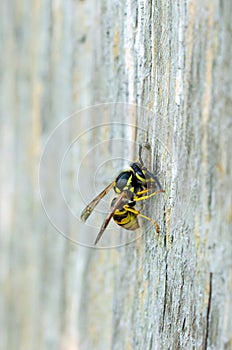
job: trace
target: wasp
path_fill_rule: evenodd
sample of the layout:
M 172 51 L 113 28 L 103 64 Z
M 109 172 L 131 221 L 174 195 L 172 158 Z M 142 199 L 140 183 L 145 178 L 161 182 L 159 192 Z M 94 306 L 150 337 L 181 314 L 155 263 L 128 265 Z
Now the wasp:
M 81 215 L 81 219 L 85 222 L 101 199 L 113 188 L 115 192 L 118 196 L 114 198 L 111 203 L 110 210 L 104 221 L 96 238 L 94 244 L 96 245 L 101 238 L 112 217 L 116 224 L 128 230 L 135 230 L 139 227 L 138 216 L 139 216 L 153 223 L 156 229 L 158 235 L 159 229 L 157 222 L 146 216 L 136 209 L 135 206 L 138 201 L 146 200 L 162 192 L 166 192 L 162 188 L 156 175 L 152 174 L 145 166 L 141 157 L 142 149 L 140 144 L 139 151 L 139 161 L 131 164 L 129 169 L 121 172 L 116 178 L 86 206 Z

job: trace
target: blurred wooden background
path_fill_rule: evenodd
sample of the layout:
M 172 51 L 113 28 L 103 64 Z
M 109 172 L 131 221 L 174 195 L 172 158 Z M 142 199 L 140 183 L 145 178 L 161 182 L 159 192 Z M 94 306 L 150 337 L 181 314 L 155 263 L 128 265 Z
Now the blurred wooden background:
M 127 1 L 60 0 L 24 1 L 1 2 L 1 72 L 0 89 L 1 107 L 0 152 L 1 156 L 0 215 L 1 242 L 0 247 L 0 349 L 5 350 L 58 349 L 65 350 L 110 349 L 232 349 L 232 224 L 231 168 L 232 52 L 232 4 L 231 0 Z M 92 249 L 82 245 L 91 245 L 104 215 L 94 213 L 91 224 L 81 224 L 78 218 L 84 205 L 122 169 L 117 167 L 137 157 L 137 145 L 148 142 L 151 146 L 150 152 L 145 152 L 144 161 L 152 169 L 158 168 L 166 194 L 149 202 L 146 213 L 158 220 L 161 228 L 160 238 L 156 239 L 154 229 L 149 227 L 140 239 L 116 249 Z M 103 247 L 133 239 L 134 233 L 121 232 L 114 224 L 105 234 Z M 107 210 L 108 203 L 105 199 L 103 211 Z

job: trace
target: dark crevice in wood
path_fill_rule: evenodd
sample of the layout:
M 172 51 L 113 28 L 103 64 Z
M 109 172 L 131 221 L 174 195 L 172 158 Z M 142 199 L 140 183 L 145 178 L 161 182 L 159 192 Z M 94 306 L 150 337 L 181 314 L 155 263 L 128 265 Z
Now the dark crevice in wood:
M 212 294 L 212 277 L 213 275 L 214 274 L 210 273 L 209 282 L 209 293 L 208 302 L 206 318 L 206 330 L 204 346 L 204 350 L 208 349 L 207 348 L 209 333 L 209 322 L 211 306 Z
M 183 295 L 184 279 L 184 274 L 182 271 L 181 278 L 181 282 L 180 291 L 179 302 L 177 316 L 177 320 L 180 320 L 181 316 L 181 311 L 183 304 L 182 305 L 183 299 Z M 184 328 L 185 320 L 184 318 L 184 322 L 182 326 L 182 331 Z
M 208 201 L 207 205 L 208 203 L 208 210 L 211 216 L 211 208 L 212 202 L 213 186 L 213 180 L 212 169 L 210 170 L 209 183 L 209 188 Z
M 166 312 L 167 296 L 167 271 L 168 265 L 166 260 L 165 271 L 165 278 L 164 293 L 164 303 L 163 314 L 162 325 L 162 329 L 161 327 L 162 332 L 164 331 L 164 327 L 165 317 Z M 167 261 L 167 257 L 166 255 L 166 259 Z
M 166 251 L 165 258 L 165 277 L 164 292 L 164 296 L 163 303 L 164 301 L 163 312 L 162 323 L 161 328 L 161 332 L 165 331 L 164 330 L 164 325 L 166 312 L 167 296 L 167 271 L 168 267 L 167 258 L 167 253 Z M 166 214 L 165 205 L 164 207 L 164 227 L 163 232 L 165 233 L 164 236 L 164 246 L 166 249 L 166 243 L 167 239 L 166 238 L 167 234 L 166 225 Z
M 186 318 L 184 318 L 182 326 L 182 332 L 186 331 L 185 330 L 185 326 Z
M 150 343 L 149 346 L 149 350 L 152 350 L 153 340 L 153 335 L 151 335 Z

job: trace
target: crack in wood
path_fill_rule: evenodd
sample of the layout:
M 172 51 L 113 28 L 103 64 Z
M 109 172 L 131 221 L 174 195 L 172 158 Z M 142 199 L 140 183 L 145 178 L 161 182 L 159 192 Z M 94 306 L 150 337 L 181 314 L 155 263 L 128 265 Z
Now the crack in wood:
M 167 295 L 167 270 L 168 266 L 167 261 L 167 255 L 166 257 L 165 273 L 165 278 L 164 293 L 164 303 L 163 314 L 162 325 L 161 329 L 163 333 L 164 327 L 165 317 L 166 311 Z
M 209 321 L 211 308 L 212 292 L 212 278 L 213 274 L 211 271 L 209 279 L 209 293 L 208 302 L 206 318 L 206 331 L 204 345 L 204 350 L 208 349 L 207 348 L 208 341 L 209 335 Z
M 153 335 L 151 335 L 149 347 L 149 350 L 152 350 L 153 340 Z

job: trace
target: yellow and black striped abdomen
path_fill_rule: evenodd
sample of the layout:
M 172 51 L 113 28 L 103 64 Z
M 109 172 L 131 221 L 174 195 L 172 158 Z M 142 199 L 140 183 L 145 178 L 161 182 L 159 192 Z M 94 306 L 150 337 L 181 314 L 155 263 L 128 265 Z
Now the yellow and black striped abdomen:
M 130 212 L 124 209 L 120 209 L 122 210 L 116 210 L 116 212 L 114 214 L 113 218 L 115 222 L 116 223 L 120 226 L 121 226 L 125 229 L 130 230 L 134 230 L 138 228 L 139 226 L 138 220 L 137 218 L 137 214 Z

